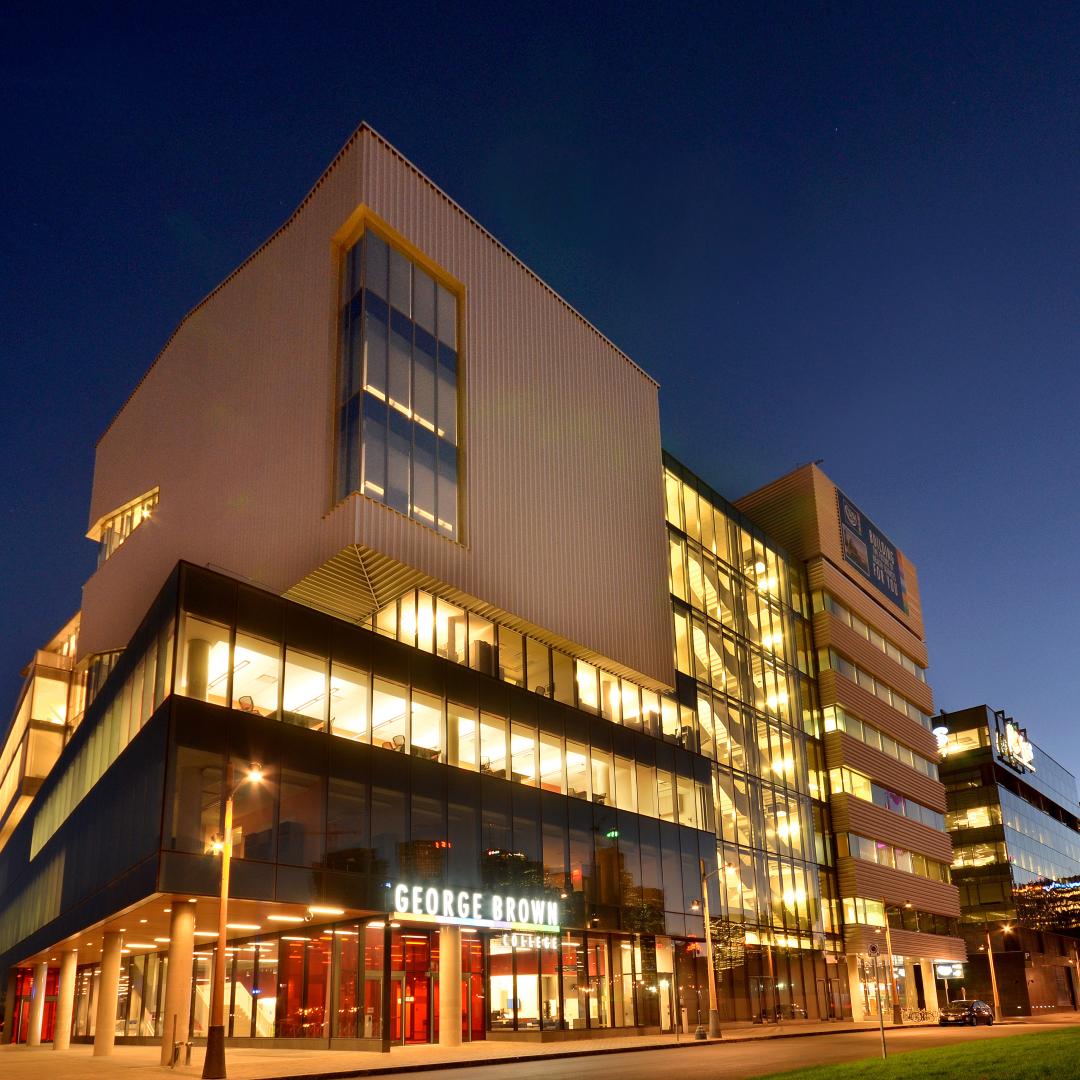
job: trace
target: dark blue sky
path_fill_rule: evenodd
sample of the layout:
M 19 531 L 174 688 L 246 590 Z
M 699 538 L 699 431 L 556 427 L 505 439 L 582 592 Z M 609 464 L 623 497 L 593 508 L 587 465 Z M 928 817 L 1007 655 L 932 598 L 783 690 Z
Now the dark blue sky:
M 6 5 L 0 21 L 3 236 L 0 463 L 0 711 L 12 708 L 21 666 L 76 608 L 95 553 L 85 534 L 94 442 L 185 313 L 285 219 L 361 119 L 365 118 L 660 382 L 666 446 L 731 498 L 814 458 L 919 566 L 937 702 L 948 709 L 984 702 L 1010 710 L 1050 752 L 1080 771 L 1075 719 L 1080 691 L 1077 576 L 1080 361 L 1080 19 L 1076 5 L 861 5 L 677 8 L 661 5 L 464 8 L 374 4 L 258 6 L 239 16 L 183 5 L 148 14 L 149 5 L 116 5 L 111 16 L 58 5 Z

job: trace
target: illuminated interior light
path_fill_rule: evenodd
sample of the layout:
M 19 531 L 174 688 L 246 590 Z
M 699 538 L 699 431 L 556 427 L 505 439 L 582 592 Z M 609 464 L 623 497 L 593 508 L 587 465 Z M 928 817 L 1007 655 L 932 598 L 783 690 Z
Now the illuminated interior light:
M 237 923 L 227 923 L 225 928 L 235 930 L 241 930 L 256 931 L 261 929 L 261 924 Z
M 309 906 L 308 911 L 314 915 L 340 916 L 345 914 L 345 910 L 340 908 L 319 906 Z

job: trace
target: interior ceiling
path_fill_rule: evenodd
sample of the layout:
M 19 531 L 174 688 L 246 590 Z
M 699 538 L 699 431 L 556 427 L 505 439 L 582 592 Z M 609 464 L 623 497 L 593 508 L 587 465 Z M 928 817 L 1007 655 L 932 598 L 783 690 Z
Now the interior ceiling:
M 594 651 L 451 586 L 372 549 L 359 545 L 351 545 L 299 581 L 284 594 L 287 598 L 352 622 L 362 623 L 383 607 L 410 589 L 419 588 L 481 616 L 528 635 L 534 639 L 652 689 L 662 691 L 672 688 Z

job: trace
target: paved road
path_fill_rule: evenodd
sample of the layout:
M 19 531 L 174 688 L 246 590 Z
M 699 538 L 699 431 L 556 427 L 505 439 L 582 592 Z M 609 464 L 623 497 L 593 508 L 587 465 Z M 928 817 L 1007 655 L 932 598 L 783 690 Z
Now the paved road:
M 441 1071 L 398 1072 L 397 1077 L 438 1080 L 548 1080 L 556 1075 L 585 1080 L 654 1080 L 658 1077 L 693 1070 L 694 1080 L 737 1080 L 811 1065 L 851 1061 L 880 1055 L 880 1036 L 875 1032 L 763 1040 L 632 1053 L 609 1054 L 570 1059 L 524 1061 L 510 1065 L 492 1065 Z M 890 1031 L 887 1036 L 890 1055 L 914 1050 L 1051 1030 L 1059 1026 L 1044 1023 L 1036 1025 L 1002 1025 L 973 1029 L 924 1027 Z

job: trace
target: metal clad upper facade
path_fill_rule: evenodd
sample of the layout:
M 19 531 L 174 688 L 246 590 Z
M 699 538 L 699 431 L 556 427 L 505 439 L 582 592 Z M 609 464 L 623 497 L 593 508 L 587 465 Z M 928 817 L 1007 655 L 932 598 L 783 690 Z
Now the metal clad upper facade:
M 376 134 L 362 127 L 287 224 L 186 319 L 98 444 L 90 522 L 155 486 L 162 492 L 153 519 L 97 571 L 84 590 L 83 652 L 122 647 L 139 616 L 143 599 L 180 559 L 222 567 L 282 593 L 351 544 L 364 545 L 666 685 L 672 678 L 657 385 Z M 450 541 L 380 504 L 356 495 L 332 506 L 339 260 L 333 239 L 361 206 L 465 288 L 461 383 L 463 544 Z

